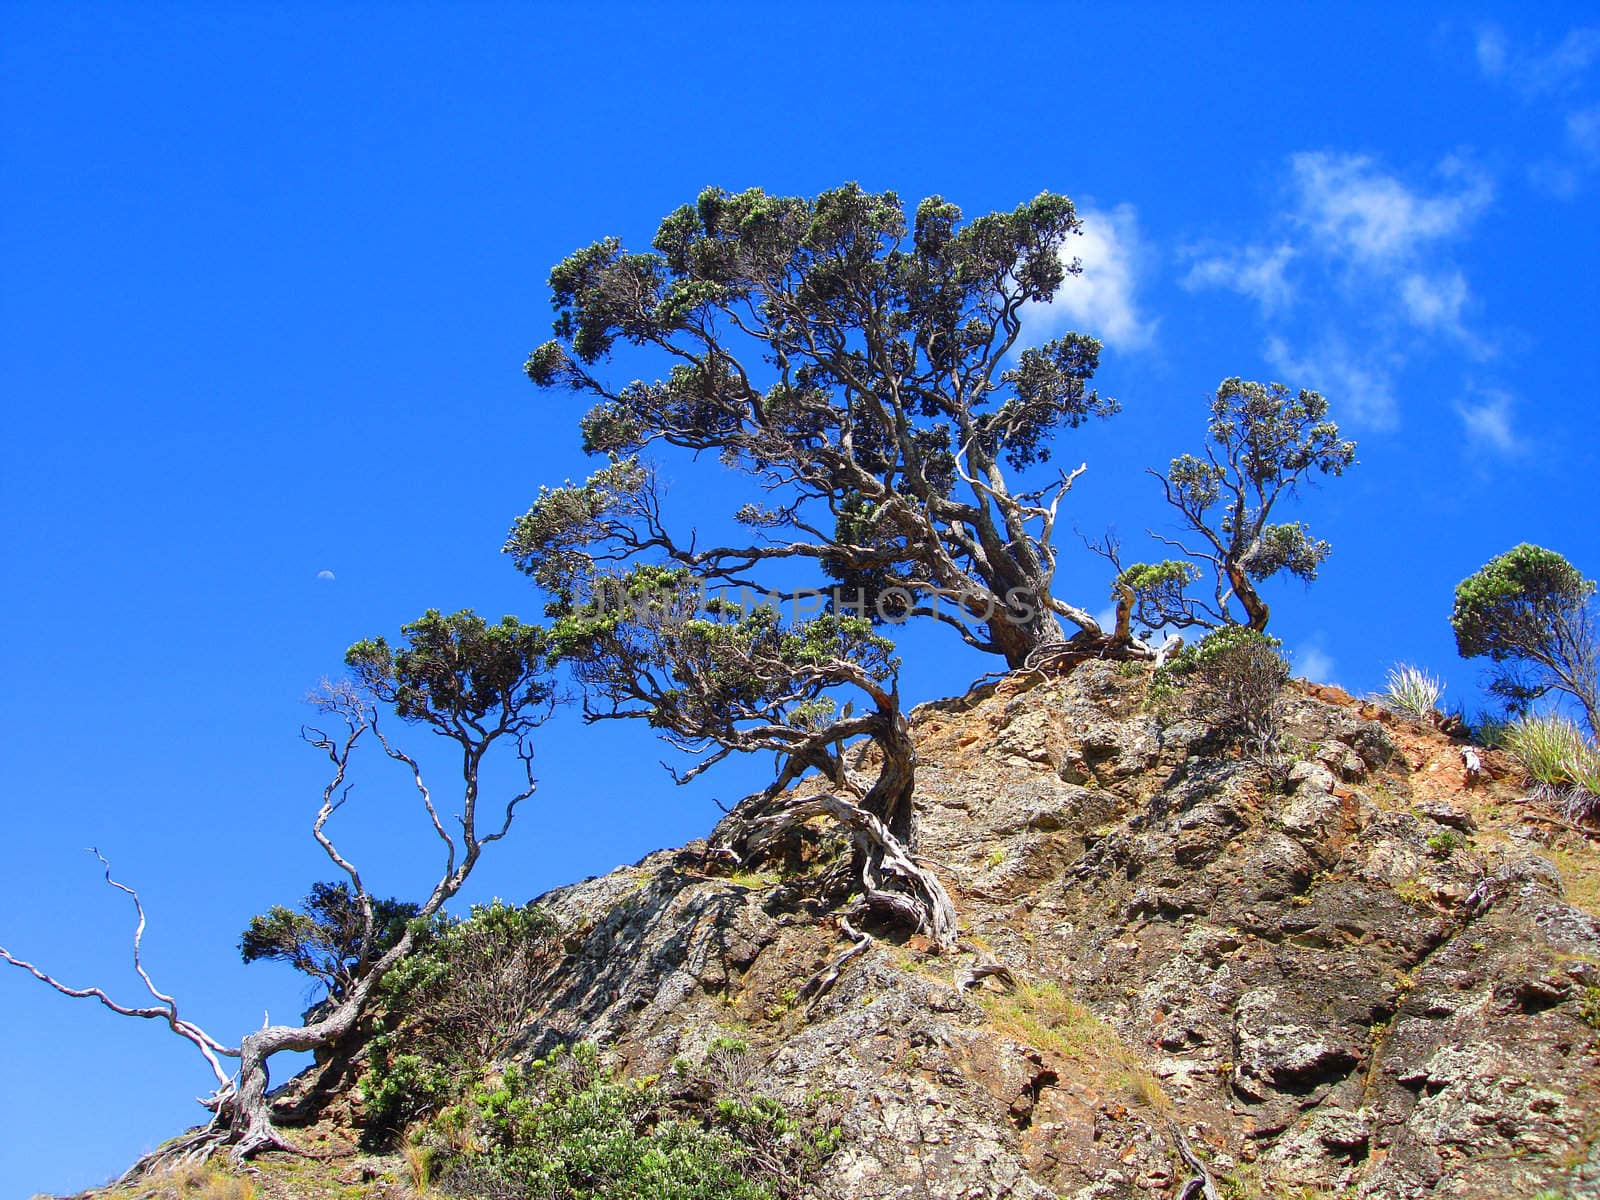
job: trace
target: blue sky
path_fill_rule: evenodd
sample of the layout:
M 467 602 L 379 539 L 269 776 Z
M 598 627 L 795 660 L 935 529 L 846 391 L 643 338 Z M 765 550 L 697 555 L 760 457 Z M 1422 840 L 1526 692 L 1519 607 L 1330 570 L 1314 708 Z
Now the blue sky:
M 1072 521 L 1088 534 L 1114 524 L 1130 546 L 1165 518 L 1142 470 L 1197 444 L 1209 391 L 1231 374 L 1320 388 L 1360 450 L 1357 470 L 1307 497 L 1300 512 L 1336 549 L 1316 586 L 1277 590 L 1274 623 L 1303 672 L 1367 692 L 1401 659 L 1447 676 L 1450 698 L 1477 708 L 1476 668 L 1456 660 L 1446 618 L 1456 580 L 1518 540 L 1535 540 L 1600 573 L 1594 512 L 1600 27 L 1583 7 L 1263 6 L 946 6 L 635 7 L 7 5 L 0 45 L 0 325 L 8 431 L 0 450 L 8 678 L 0 703 L 8 856 L 0 881 L 0 942 L 74 982 L 99 981 L 132 997 L 127 913 L 82 848 L 98 845 L 147 899 L 151 969 L 219 1037 L 297 1012 L 303 991 L 291 973 L 239 964 L 234 946 L 247 917 L 326 874 L 306 830 L 321 775 L 298 736 L 304 694 L 356 638 L 392 630 L 428 606 L 538 615 L 538 600 L 497 548 L 540 484 L 585 475 L 572 403 L 534 392 L 519 366 L 548 330 L 547 269 L 571 250 L 609 233 L 643 244 L 661 216 L 709 185 L 811 194 L 849 179 L 914 200 L 937 191 L 976 215 L 1058 189 L 1081 205 L 1085 273 L 1033 322 L 1036 336 L 1075 326 L 1106 341 L 1101 384 L 1125 409 L 1058 450 L 1090 467 L 1072 495 Z M 13 1032 L 0 1085 L 0 1189 L 11 1196 L 94 1184 L 197 1115 L 205 1066 L 171 1035 L 50 994 L 17 972 L 3 973 L 0 1008 Z M 561 717 L 540 743 L 542 789 L 469 892 L 519 899 L 703 833 L 757 767 L 671 789 L 646 729 L 591 729 Z M 414 895 L 436 867 L 403 779 L 369 761 L 339 831 L 381 889 Z M 906 689 L 914 700 L 955 691 L 993 665 L 934 635 L 907 641 Z M 716 503 L 717 467 L 676 465 L 680 513 Z M 1063 598 L 1103 604 L 1101 563 L 1067 555 Z

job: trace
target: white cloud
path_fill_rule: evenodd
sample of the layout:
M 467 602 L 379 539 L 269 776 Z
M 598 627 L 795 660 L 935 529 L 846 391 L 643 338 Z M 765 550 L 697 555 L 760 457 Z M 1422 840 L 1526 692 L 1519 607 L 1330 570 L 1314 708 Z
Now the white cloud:
M 1117 350 L 1134 350 L 1150 346 L 1158 323 L 1142 314 L 1135 297 L 1137 277 L 1144 254 L 1134 208 L 1126 203 L 1109 210 L 1079 209 L 1084 231 L 1065 248 L 1063 258 L 1080 260 L 1082 273 L 1067 278 L 1049 305 L 1029 304 L 1022 315 L 1031 332 L 1047 337 L 1069 328 L 1089 334 Z
M 1286 241 L 1272 246 L 1252 245 L 1227 249 L 1215 254 L 1196 258 L 1190 270 L 1181 282 L 1187 290 L 1193 291 L 1208 287 L 1218 287 L 1234 291 L 1253 299 L 1267 312 L 1286 307 L 1293 299 L 1293 288 L 1285 273 L 1289 264 L 1297 255 L 1296 249 Z
M 1502 76 L 1506 71 L 1509 58 L 1509 47 L 1503 31 L 1498 26 L 1486 25 L 1478 30 L 1475 41 L 1476 57 L 1480 68 L 1485 75 L 1494 78 Z
M 1490 24 L 1479 28 L 1474 44 L 1475 56 L 1480 69 L 1486 77 L 1507 83 L 1526 98 L 1565 92 L 1577 85 L 1593 64 L 1600 60 L 1600 27 L 1581 27 L 1571 30 L 1550 50 L 1514 46 L 1501 27 Z
M 1499 26 L 1487 25 L 1478 29 L 1474 47 L 1479 69 L 1485 77 L 1513 90 L 1527 103 L 1541 102 L 1563 115 L 1564 151 L 1543 155 L 1527 168 L 1533 184 L 1561 199 L 1572 199 L 1581 191 L 1587 174 L 1600 165 L 1600 107 L 1579 100 L 1579 94 L 1594 83 L 1594 70 L 1600 62 L 1600 26 L 1575 27 L 1549 50 L 1532 44 L 1516 45 Z
M 1460 270 L 1451 269 L 1434 275 L 1414 271 L 1403 278 L 1401 288 L 1401 299 L 1413 323 L 1427 329 L 1460 332 L 1462 312 L 1470 297 L 1470 290 Z
M 334 572 L 330 570 L 325 569 L 317 571 L 315 578 L 319 581 L 326 582 L 334 581 L 336 577 Z
M 1507 457 L 1516 457 L 1526 452 L 1527 444 L 1513 427 L 1514 398 L 1507 392 L 1497 389 L 1479 389 L 1474 397 L 1458 400 L 1455 407 L 1462 421 L 1469 447 Z
M 1290 161 L 1296 200 L 1295 218 L 1327 252 L 1346 255 L 1382 270 L 1412 259 L 1425 243 L 1458 234 L 1478 216 L 1492 199 L 1492 189 L 1485 177 L 1453 159 L 1440 168 L 1454 186 L 1430 195 L 1408 187 L 1395 176 L 1382 171 L 1368 156 L 1310 152 L 1293 155 Z
M 1408 182 L 1366 155 L 1307 150 L 1288 159 L 1283 182 L 1288 204 L 1261 237 L 1233 246 L 1204 245 L 1191 252 L 1192 265 L 1181 283 L 1190 290 L 1221 287 L 1253 298 L 1266 321 L 1268 361 L 1288 382 L 1324 391 L 1342 415 L 1375 429 L 1395 427 L 1398 415 L 1392 379 L 1410 354 L 1425 347 L 1405 331 L 1458 340 L 1474 358 L 1492 357 L 1494 344 L 1464 327 L 1474 301 L 1470 280 L 1448 255 L 1447 243 L 1466 234 L 1493 200 L 1493 188 L 1487 176 L 1457 158 L 1443 160 L 1428 183 Z M 1318 304 L 1297 306 L 1302 322 L 1289 323 L 1297 295 L 1315 296 Z
M 1335 660 L 1314 640 L 1313 642 L 1298 648 L 1293 652 L 1292 659 L 1296 670 L 1300 676 L 1313 682 L 1329 684 L 1333 683 L 1333 673 L 1335 669 Z
M 1281 373 L 1281 382 L 1318 391 L 1327 397 L 1336 412 L 1347 413 L 1370 428 L 1387 429 L 1397 425 L 1397 407 L 1394 396 L 1391 364 L 1372 355 L 1357 357 L 1340 338 L 1330 335 L 1309 352 L 1295 353 L 1282 337 L 1271 336 L 1264 347 L 1263 356 L 1273 369 Z
M 1570 112 L 1566 119 L 1566 133 L 1569 144 L 1582 156 L 1591 161 L 1600 162 L 1600 106 Z

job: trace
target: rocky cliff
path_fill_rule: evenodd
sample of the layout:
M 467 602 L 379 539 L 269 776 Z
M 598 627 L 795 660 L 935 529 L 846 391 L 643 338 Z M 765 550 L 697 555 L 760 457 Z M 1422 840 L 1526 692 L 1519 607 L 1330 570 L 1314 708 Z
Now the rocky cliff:
M 1283 710 L 1292 756 L 1272 771 L 1227 747 L 1178 700 L 1151 698 L 1146 669 L 1089 662 L 1061 679 L 1016 674 L 963 698 L 917 709 L 919 847 L 957 903 L 964 933 L 956 956 L 935 956 L 921 939 L 882 931 L 829 975 L 817 975 L 855 945 L 835 915 L 843 896 L 829 890 L 829 832 L 820 825 L 761 873 L 731 872 L 691 845 L 542 897 L 564 932 L 564 959 L 541 986 L 517 1055 L 589 1039 L 630 1076 L 653 1076 L 733 1035 L 746 1047 L 740 1068 L 749 1086 L 803 1112 L 829 1098 L 843 1139 L 806 1193 L 826 1197 L 1041 1198 L 1332 1195 L 1390 1198 L 1600 1196 L 1600 927 L 1595 839 L 1526 797 L 1510 765 L 1492 752 L 1469 780 L 1457 742 L 1328 688 L 1292 683 Z M 255 1182 L 264 1195 L 404 1194 L 397 1160 L 359 1156 L 343 1128 L 358 1106 L 347 1097 L 306 1137 L 335 1156 L 324 1176 L 265 1158 Z

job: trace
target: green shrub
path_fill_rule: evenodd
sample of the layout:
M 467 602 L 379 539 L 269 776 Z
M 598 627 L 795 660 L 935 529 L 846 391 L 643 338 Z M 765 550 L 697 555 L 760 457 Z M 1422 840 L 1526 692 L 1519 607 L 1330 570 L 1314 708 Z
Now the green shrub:
M 388 1010 L 405 1025 L 408 1048 L 454 1073 L 478 1074 L 504 1052 L 532 1019 L 536 988 L 560 953 L 559 930 L 552 916 L 533 906 L 516 907 L 498 901 L 473 907 L 469 918 L 463 921 L 437 920 L 425 933 L 419 949 L 396 966 L 384 979 L 381 992 Z
M 440 1176 L 441 1187 L 455 1195 L 492 1198 L 569 1197 L 573 1200 L 773 1200 L 800 1195 L 806 1181 L 838 1144 L 837 1126 L 812 1130 L 769 1097 L 724 1098 L 711 1105 L 697 1121 L 672 1108 L 654 1083 L 620 1080 L 602 1066 L 593 1044 L 579 1044 L 471 1088 L 459 1103 L 441 1112 L 432 1124 L 433 1134 L 450 1155 Z M 732 1042 L 719 1046 L 721 1053 L 744 1053 L 742 1045 Z
M 1446 685 L 1440 680 L 1417 666 L 1402 663 L 1395 666 L 1388 671 L 1386 688 L 1379 701 L 1391 711 L 1424 723 L 1433 722 L 1438 716 L 1438 706 Z
M 1226 737 L 1245 746 L 1248 751 L 1264 757 L 1275 755 L 1281 736 L 1281 692 L 1290 677 L 1290 666 L 1280 652 L 1281 641 L 1241 625 L 1228 625 L 1209 634 L 1195 645 L 1183 647 L 1156 675 L 1174 680 L 1187 678 L 1195 682 L 1198 713 Z
M 1578 1016 L 1595 1030 L 1600 1030 L 1600 987 L 1587 987 L 1578 1002 Z
M 1454 832 L 1446 830 L 1426 837 L 1426 844 L 1430 851 L 1440 857 L 1446 857 L 1462 844 L 1462 839 Z
M 1480 713 L 1470 724 L 1471 738 L 1486 749 L 1504 749 L 1511 722 L 1502 717 L 1489 713 Z
M 368 1046 L 368 1069 L 361 1077 L 359 1087 L 364 1109 L 363 1140 L 370 1149 L 385 1144 L 412 1122 L 437 1109 L 451 1095 L 451 1076 L 446 1069 L 414 1053 L 396 1053 L 396 1040 L 390 1035 L 379 1035 Z

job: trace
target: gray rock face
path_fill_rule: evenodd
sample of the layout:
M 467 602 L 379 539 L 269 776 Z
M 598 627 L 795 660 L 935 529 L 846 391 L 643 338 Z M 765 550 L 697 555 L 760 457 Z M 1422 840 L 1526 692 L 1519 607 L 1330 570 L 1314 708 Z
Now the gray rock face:
M 732 1032 L 752 1047 L 751 1084 L 803 1111 L 824 1101 L 843 1111 L 847 1137 L 816 1194 L 843 1197 L 1174 1197 L 1193 1174 L 1177 1150 L 1180 1136 L 1238 1196 L 1273 1196 L 1310 1186 L 1366 1198 L 1600 1196 L 1600 1035 L 1583 1016 L 1600 980 L 1600 920 L 1563 898 L 1564 879 L 1504 783 L 1463 790 L 1457 750 L 1438 732 L 1403 728 L 1310 687 L 1292 693 L 1287 720 L 1304 753 L 1279 781 L 1221 748 L 1180 706 L 1145 707 L 1143 678 L 1094 662 L 1038 687 L 1008 678 L 986 696 L 918 709 L 920 847 L 958 903 L 965 931 L 960 954 L 941 959 L 889 930 L 811 1007 L 796 994 L 847 943 L 836 928 L 825 852 L 777 884 L 737 882 L 689 851 L 665 853 L 543 898 L 568 931 L 568 954 L 524 1039 L 527 1054 L 582 1037 L 598 1040 L 631 1072 L 648 1075 Z M 1008 966 L 1021 986 L 958 987 L 960 969 L 991 956 Z M 1595 854 L 1569 845 L 1565 869 L 1594 871 Z

